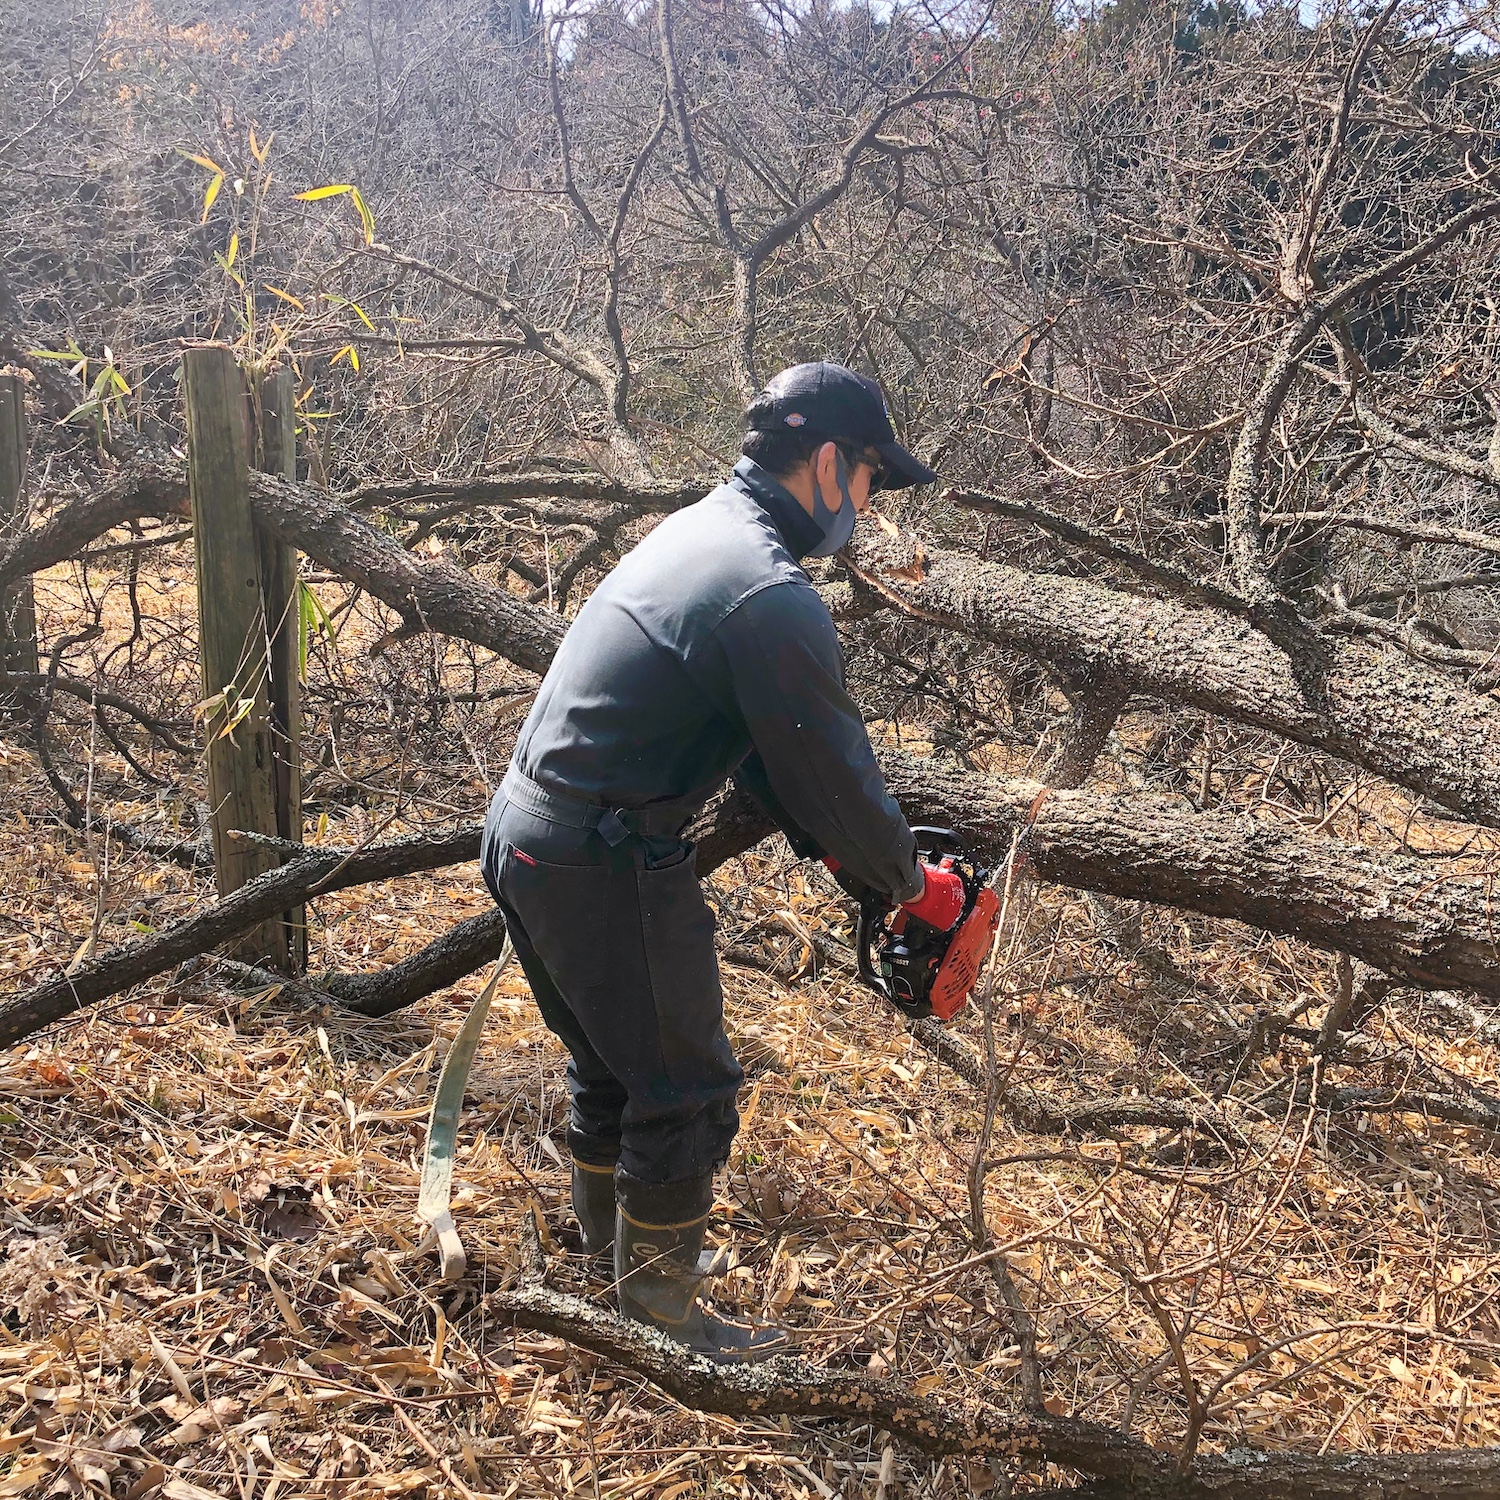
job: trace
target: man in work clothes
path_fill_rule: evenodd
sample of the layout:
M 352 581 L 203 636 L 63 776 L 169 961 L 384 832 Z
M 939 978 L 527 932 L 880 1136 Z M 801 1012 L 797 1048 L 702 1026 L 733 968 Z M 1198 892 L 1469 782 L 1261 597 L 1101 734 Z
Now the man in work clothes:
M 726 484 L 661 523 L 600 585 L 579 613 L 546 675 L 486 821 L 481 863 L 546 1024 L 568 1045 L 574 1204 L 589 1250 L 613 1248 L 621 1311 L 718 1360 L 760 1359 L 786 1346 L 785 1333 L 710 1316 L 696 1298 L 715 1169 L 725 1162 L 739 1123 L 734 1101 L 743 1077 L 725 1034 L 713 926 L 682 830 L 731 773 L 849 874 L 945 931 L 957 921 L 964 896 L 957 876 L 917 864 L 913 836 L 882 780 L 860 714 L 843 687 L 843 661 L 832 619 L 798 560 L 843 548 L 872 489 L 930 482 L 937 477 L 897 443 L 877 385 L 841 366 L 817 362 L 784 370 L 748 408 L 743 456 Z

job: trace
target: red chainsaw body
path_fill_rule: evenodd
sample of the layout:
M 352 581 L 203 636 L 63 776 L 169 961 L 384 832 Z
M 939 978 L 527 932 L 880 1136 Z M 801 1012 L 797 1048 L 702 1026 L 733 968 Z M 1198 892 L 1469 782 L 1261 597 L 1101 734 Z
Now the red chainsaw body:
M 961 922 L 948 947 L 929 995 L 933 1015 L 944 1022 L 950 1019 L 965 1005 L 976 986 L 993 942 L 1000 916 L 1000 901 L 995 891 L 987 886 L 979 891 L 969 915 Z

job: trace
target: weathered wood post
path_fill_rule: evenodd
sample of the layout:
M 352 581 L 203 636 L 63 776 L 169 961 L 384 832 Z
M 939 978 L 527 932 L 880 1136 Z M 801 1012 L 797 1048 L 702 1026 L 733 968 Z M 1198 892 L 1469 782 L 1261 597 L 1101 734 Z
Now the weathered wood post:
M 271 703 L 268 631 L 260 542 L 249 505 L 250 419 L 245 383 L 232 349 L 211 343 L 187 349 L 184 359 L 184 388 L 187 414 L 189 487 L 193 514 L 205 722 L 211 831 L 217 890 L 223 897 L 281 861 L 276 847 L 230 836 L 231 829 L 278 837 L 275 737 Z M 238 958 L 290 968 L 289 923 L 273 918 L 246 933 L 233 950 Z
M 23 379 L 19 374 L 0 374 L 0 542 L 25 523 L 25 508 L 22 496 L 27 463 L 27 441 Z M 0 671 L 35 674 L 39 670 L 33 583 L 28 576 L 0 592 Z
M 302 843 L 299 647 L 301 620 L 296 550 L 262 528 L 257 528 L 260 550 L 262 586 L 269 637 L 270 669 L 270 699 L 276 779 L 276 802 L 279 837 Z M 283 366 L 253 377 L 253 412 L 255 419 L 255 464 L 258 469 L 293 481 L 296 477 L 295 380 L 291 367 Z M 301 973 L 307 965 L 306 907 L 298 907 L 287 914 L 292 972 Z

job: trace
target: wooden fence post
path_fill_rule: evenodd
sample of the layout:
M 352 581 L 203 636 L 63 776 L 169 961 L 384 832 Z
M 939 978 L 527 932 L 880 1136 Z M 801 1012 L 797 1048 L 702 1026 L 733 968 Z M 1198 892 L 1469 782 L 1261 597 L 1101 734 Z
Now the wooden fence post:
M 249 505 L 250 421 L 246 385 L 232 349 L 222 345 L 199 345 L 184 352 L 184 381 L 188 434 L 188 467 L 195 547 L 203 696 L 210 703 L 205 720 L 211 829 L 217 889 L 222 898 L 282 861 L 275 847 L 229 836 L 232 829 L 278 837 L 276 761 L 268 665 L 268 633 L 259 539 Z M 237 957 L 289 969 L 288 923 L 272 918 L 246 933 L 233 949 Z
M 27 438 L 24 399 L 25 388 L 21 375 L 0 373 L 0 542 L 25 523 L 25 509 L 22 497 L 27 461 Z M 0 592 L 0 671 L 35 674 L 39 669 L 34 598 L 32 580 L 27 576 Z
M 278 836 L 297 843 L 302 842 L 299 646 L 301 619 L 296 549 L 258 527 L 264 610 L 269 629 L 270 671 L 270 700 L 276 780 Z M 296 479 L 295 407 L 296 381 L 290 367 L 283 366 L 253 377 L 256 468 L 292 480 Z M 307 955 L 306 907 L 298 907 L 287 914 L 289 954 L 293 974 L 305 971 Z

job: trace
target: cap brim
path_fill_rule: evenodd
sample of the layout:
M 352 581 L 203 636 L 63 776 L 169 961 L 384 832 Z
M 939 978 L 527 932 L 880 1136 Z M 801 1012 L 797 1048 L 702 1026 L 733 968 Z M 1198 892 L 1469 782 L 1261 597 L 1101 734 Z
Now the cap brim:
M 873 445 L 885 461 L 888 476 L 884 488 L 899 488 L 937 482 L 940 476 L 917 459 L 901 445 L 893 442 Z

